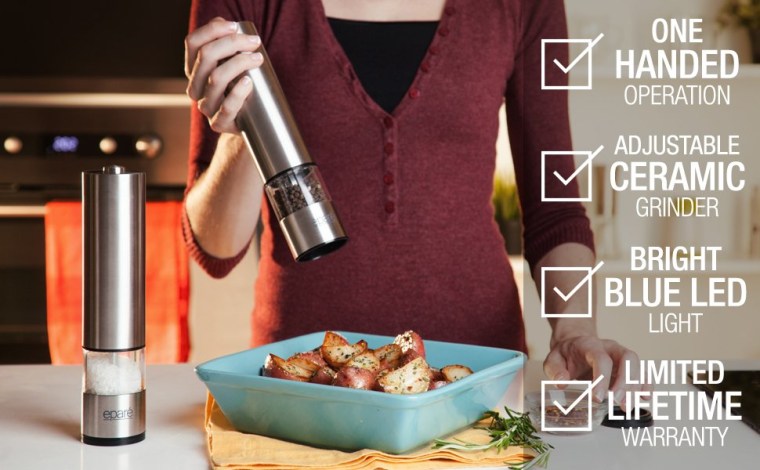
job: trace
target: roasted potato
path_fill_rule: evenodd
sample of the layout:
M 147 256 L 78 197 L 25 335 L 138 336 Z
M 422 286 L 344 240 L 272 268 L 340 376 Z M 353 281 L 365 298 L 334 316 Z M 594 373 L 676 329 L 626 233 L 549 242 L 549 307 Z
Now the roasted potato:
M 339 369 L 355 356 L 364 352 L 368 349 L 366 341 L 362 340 L 352 345 L 343 337 L 337 333 L 327 332 L 320 350 L 320 354 L 327 364 L 335 369 Z
M 403 354 L 402 348 L 398 344 L 390 343 L 374 350 L 374 355 L 380 360 L 380 370 L 393 369 L 399 366 L 399 362 Z
M 353 366 L 345 366 L 338 371 L 332 385 L 357 389 L 372 390 L 375 385 L 375 373 L 367 369 Z
M 418 357 L 403 366 L 388 372 L 378 379 L 378 383 L 382 388 L 384 392 L 398 394 L 413 394 L 427 391 L 430 383 L 429 367 L 424 358 Z
M 298 365 L 290 362 L 280 357 L 270 353 L 266 358 L 263 370 L 264 375 L 270 377 L 288 380 L 303 381 L 308 381 L 313 374 L 313 372 Z
M 301 356 L 296 356 L 288 359 L 287 362 L 291 367 L 296 367 L 301 369 L 304 373 L 308 373 L 308 379 L 321 368 L 319 365 Z
M 328 366 L 325 366 L 316 371 L 309 381 L 313 383 L 321 384 L 326 385 L 332 385 L 333 382 L 337 374 L 335 371 Z
M 362 340 L 352 344 L 340 334 L 330 331 L 326 332 L 322 345 L 312 350 L 293 354 L 287 360 L 273 354 L 268 354 L 263 369 L 263 375 L 281 379 L 377 391 L 398 394 L 413 394 L 440 388 L 474 373 L 469 367 L 457 364 L 448 365 L 440 369 L 432 367 L 426 361 L 423 339 L 416 332 L 409 330 L 395 338 L 393 343 L 384 345 L 374 350 L 369 350 L 366 341 Z
M 319 368 L 327 366 L 327 364 L 322 357 L 318 349 L 316 350 L 308 351 L 295 354 L 289 358 L 289 360 L 298 359 L 303 359 L 311 362 L 317 365 Z
M 417 351 L 413 349 L 409 349 L 404 353 L 400 359 L 397 367 L 403 366 L 412 361 L 420 357 L 422 357 Z
M 323 340 L 322 346 L 345 346 L 350 344 L 346 338 L 339 334 L 331 331 L 327 331 Z
M 469 367 L 461 365 L 455 364 L 446 366 L 441 369 L 441 373 L 445 379 L 449 382 L 454 382 L 472 374 L 473 372 Z
M 368 350 L 351 358 L 344 367 L 356 367 L 368 370 L 374 374 L 375 374 L 381 370 L 381 365 L 380 361 L 377 357 L 373 352 Z
M 437 381 L 446 381 L 446 379 L 445 378 L 441 372 L 441 370 L 433 367 L 430 367 L 430 375 L 431 383 Z
M 402 351 L 405 355 L 409 350 L 414 350 L 420 357 L 424 358 L 426 357 L 425 352 L 424 343 L 420 335 L 412 330 L 409 330 L 399 335 L 394 339 L 394 343 L 399 345 L 402 349 Z
M 383 388 L 380 384 L 380 380 L 386 375 L 392 371 L 394 369 L 383 369 L 376 375 L 373 390 L 380 392 L 384 392 Z

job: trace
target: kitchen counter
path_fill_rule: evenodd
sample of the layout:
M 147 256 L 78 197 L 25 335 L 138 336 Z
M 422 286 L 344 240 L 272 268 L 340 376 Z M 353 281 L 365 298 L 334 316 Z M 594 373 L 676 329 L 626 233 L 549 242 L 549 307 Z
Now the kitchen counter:
M 209 470 L 202 420 L 206 389 L 196 377 L 190 364 L 149 366 L 147 373 L 147 423 L 146 440 L 136 444 L 118 447 L 97 447 L 79 443 L 81 367 L 74 366 L 0 366 L 0 469 L 89 469 L 138 470 L 162 469 Z M 728 427 L 725 447 L 692 448 L 686 447 L 647 448 L 625 447 L 619 430 L 601 427 L 592 433 L 577 435 L 541 435 L 555 447 L 549 466 L 550 470 L 601 469 L 633 469 L 646 468 L 650 470 L 677 468 L 701 469 L 714 468 L 756 468 L 760 457 L 760 436 L 740 421 L 721 421 L 709 425 Z M 531 360 L 526 367 L 525 382 L 530 389 L 540 388 L 541 364 Z M 516 408 L 524 380 L 517 378 L 505 396 L 504 402 Z M 727 368 L 760 368 L 760 360 L 753 363 L 727 364 Z M 689 423 L 671 422 L 661 424 L 682 427 Z M 682 385 L 672 389 L 687 389 Z
M 80 444 L 81 366 L 52 366 L 48 365 L 0 366 L 0 469 L 20 469 L 141 470 L 160 469 L 209 470 L 203 426 L 205 387 L 196 377 L 190 364 L 148 366 L 146 382 L 147 386 L 146 439 L 140 443 L 116 447 L 102 447 Z

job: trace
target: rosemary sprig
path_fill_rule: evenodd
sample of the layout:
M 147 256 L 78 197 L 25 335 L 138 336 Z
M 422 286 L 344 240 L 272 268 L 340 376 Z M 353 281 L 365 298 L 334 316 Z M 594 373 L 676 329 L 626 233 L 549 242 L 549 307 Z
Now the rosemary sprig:
M 459 441 L 447 441 L 439 439 L 434 441 L 433 449 L 451 449 L 469 451 L 487 450 L 493 448 L 500 451 L 511 446 L 517 446 L 526 447 L 538 453 L 535 458 L 527 462 L 508 467 L 513 470 L 527 470 L 534 467 L 546 468 L 553 445 L 545 442 L 537 435 L 537 431 L 529 417 L 529 412 L 521 413 L 511 410 L 505 406 L 506 417 L 501 417 L 498 411 L 486 411 L 482 419 L 492 418 L 490 424 L 486 427 L 477 427 L 488 432 L 492 440 L 487 444 L 476 444 Z

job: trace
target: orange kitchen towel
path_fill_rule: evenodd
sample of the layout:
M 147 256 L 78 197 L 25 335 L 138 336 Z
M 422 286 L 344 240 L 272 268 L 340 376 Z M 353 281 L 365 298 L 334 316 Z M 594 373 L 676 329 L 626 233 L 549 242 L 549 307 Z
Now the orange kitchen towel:
M 395 455 L 369 449 L 349 452 L 316 448 L 253 434 L 247 434 L 236 431 L 223 414 L 212 396 L 208 394 L 205 413 L 205 423 L 210 460 L 214 470 L 273 470 L 296 469 L 323 470 L 333 469 L 348 470 L 373 469 L 425 470 L 441 468 L 472 468 L 493 466 L 516 465 L 530 460 L 534 457 L 521 447 L 511 447 L 500 452 L 492 449 L 486 451 L 464 452 L 452 450 L 436 450 L 426 447 L 407 454 Z M 486 432 L 472 427 L 446 438 L 450 440 L 460 439 L 467 442 L 487 443 L 490 439 Z
M 178 201 L 164 201 L 146 203 L 146 362 L 151 363 L 187 362 L 190 350 L 188 321 L 189 275 L 188 257 L 181 234 L 182 203 Z M 82 363 L 82 211 L 80 202 L 51 202 L 46 205 L 45 224 L 46 246 L 47 321 L 49 344 L 52 364 Z

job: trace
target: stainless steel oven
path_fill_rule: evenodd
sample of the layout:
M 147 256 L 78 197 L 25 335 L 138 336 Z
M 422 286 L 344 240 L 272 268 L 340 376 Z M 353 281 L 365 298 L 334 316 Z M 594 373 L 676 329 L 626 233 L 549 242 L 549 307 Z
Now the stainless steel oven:
M 189 18 L 189 0 L 138 0 L 107 2 L 96 0 L 61 2 L 48 0 L 41 2 L 1 2 L 0 16 L 6 20 L 0 32 L 4 60 L 0 61 L 0 363 L 48 362 L 46 323 L 45 265 L 45 203 L 54 200 L 80 200 L 81 171 L 115 164 L 146 173 L 148 200 L 181 199 L 185 183 L 189 133 L 189 99 L 184 95 L 185 82 L 182 69 L 183 41 Z M 34 18 L 33 34 L 28 28 L 29 19 Z

